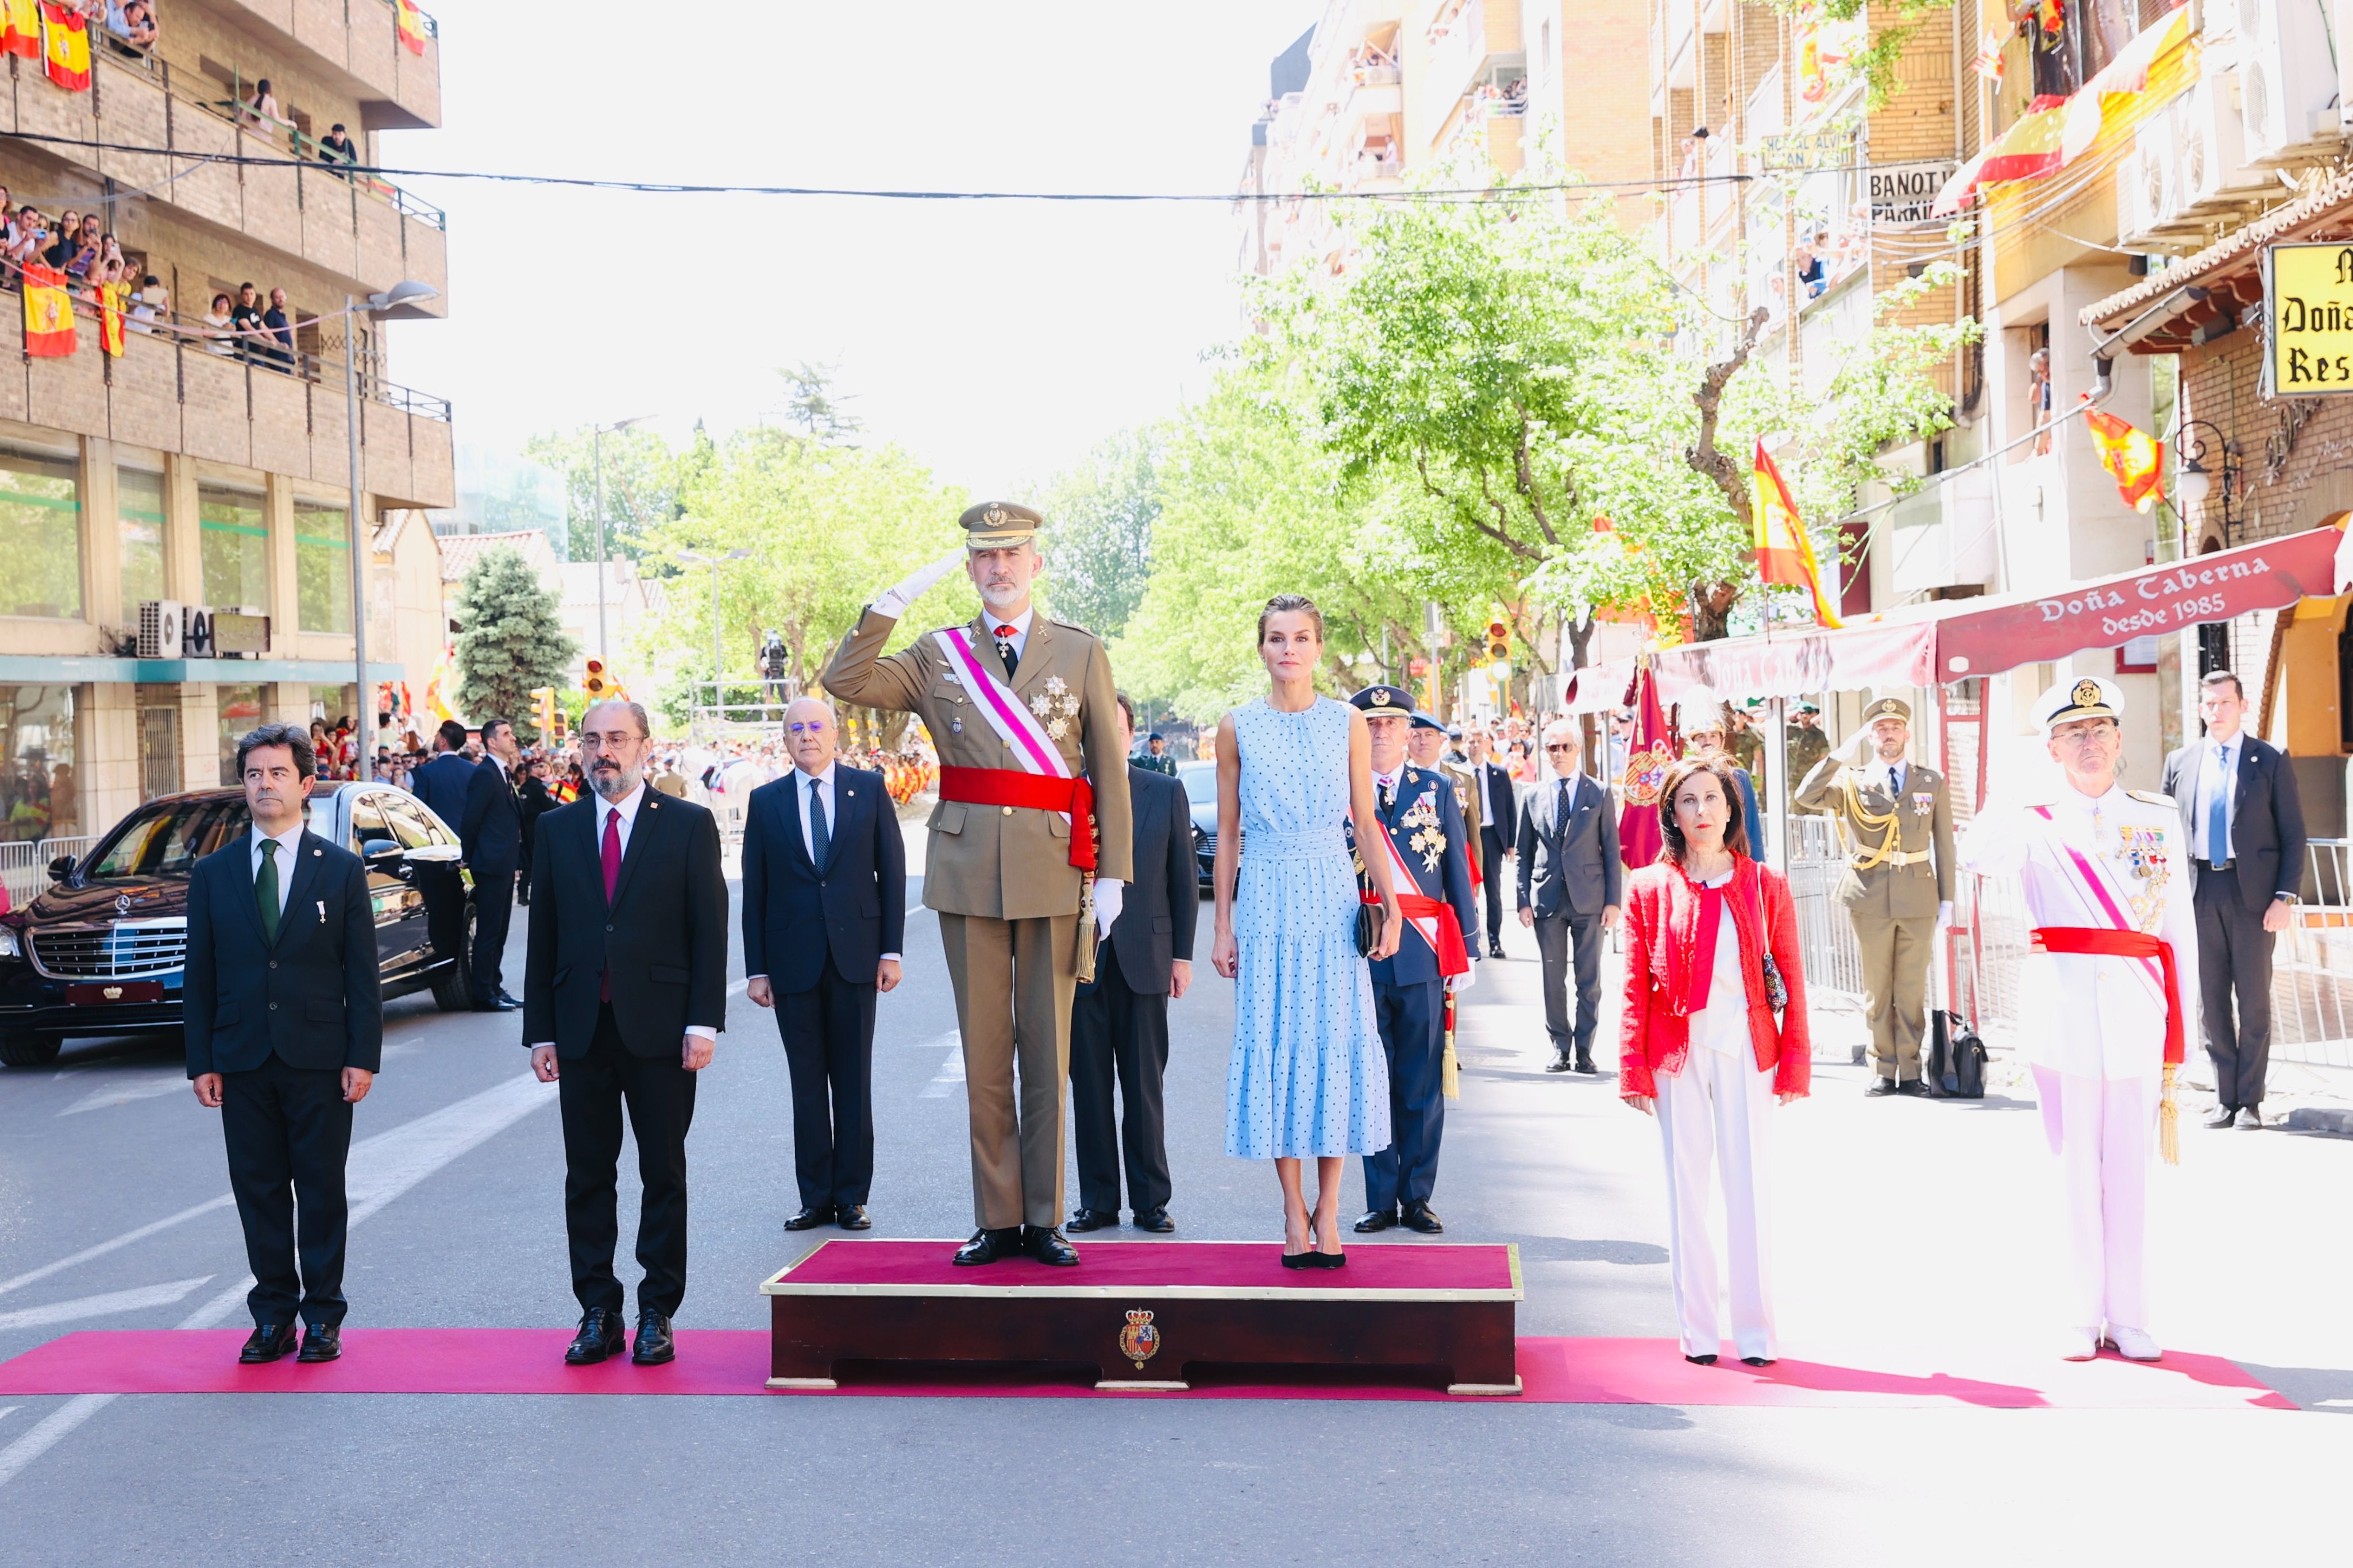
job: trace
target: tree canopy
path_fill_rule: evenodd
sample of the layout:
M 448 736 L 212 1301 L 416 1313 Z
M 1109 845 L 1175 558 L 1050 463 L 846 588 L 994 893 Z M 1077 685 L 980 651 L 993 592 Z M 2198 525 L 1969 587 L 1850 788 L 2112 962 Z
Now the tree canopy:
M 454 700 L 458 710 L 479 722 L 492 717 L 508 717 L 526 743 L 538 738 L 531 718 L 529 692 L 542 688 L 568 686 L 568 666 L 578 647 L 562 629 L 559 601 L 540 581 L 521 552 L 509 545 L 485 551 L 463 578 L 456 608 L 459 626 L 455 655 L 459 683 Z

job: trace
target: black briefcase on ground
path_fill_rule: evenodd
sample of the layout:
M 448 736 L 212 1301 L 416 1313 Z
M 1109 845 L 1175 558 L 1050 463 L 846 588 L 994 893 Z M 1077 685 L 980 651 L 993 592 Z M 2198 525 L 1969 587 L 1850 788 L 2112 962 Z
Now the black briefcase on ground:
M 1957 1013 L 1937 1009 L 1929 1012 L 1930 1041 L 1924 1074 L 1932 1097 L 1977 1099 L 1983 1098 L 1987 1052 L 1980 1040 Z

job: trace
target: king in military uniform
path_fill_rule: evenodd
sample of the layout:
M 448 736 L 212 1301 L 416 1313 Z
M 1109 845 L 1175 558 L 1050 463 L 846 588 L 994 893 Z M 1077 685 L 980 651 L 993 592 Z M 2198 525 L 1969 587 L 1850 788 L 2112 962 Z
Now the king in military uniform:
M 2032 927 L 2018 1008 L 2049 1146 L 2059 1163 L 2069 1263 L 2063 1284 L 2063 1354 L 2090 1360 L 2105 1342 L 2131 1360 L 2156 1361 L 2143 1263 L 2147 1173 L 2153 1141 L 2171 1151 L 2173 1080 L 2196 1010 L 2196 927 L 2181 815 L 2169 796 L 2119 787 L 2121 689 L 2107 679 L 2088 677 L 2057 685 L 2036 703 L 2035 719 L 2064 778 L 1980 811 L 1962 851 L 1961 863 L 1978 875 L 2021 879 Z
M 1908 760 L 1911 710 L 1903 700 L 1888 696 L 1870 704 L 1849 743 L 1821 757 L 1803 776 L 1792 804 L 1837 819 L 1852 853 L 1834 895 L 1848 910 L 1859 943 L 1874 1074 L 1870 1095 L 1923 1093 L 1921 1045 L 1926 1026 L 1926 995 L 1933 938 L 1951 920 L 1954 844 L 1947 784 L 1936 769 Z
M 976 1233 L 955 1256 L 956 1264 L 985 1264 L 1022 1252 L 1046 1264 L 1076 1265 L 1080 1257 L 1060 1234 L 1070 1019 L 1080 963 L 1116 920 L 1132 858 L 1130 797 L 1113 681 L 1103 643 L 1087 630 L 1035 615 L 1031 601 L 1040 515 L 1027 508 L 995 501 L 965 511 L 965 547 L 881 595 L 836 651 L 822 678 L 827 692 L 843 701 L 917 714 L 925 723 L 940 761 L 940 800 L 933 814 L 923 899 L 939 916 L 965 1061 Z M 937 629 L 887 658 L 880 650 L 911 604 L 961 563 L 977 589 L 984 609 L 972 623 Z M 1093 931 L 1078 930 L 1091 910 Z

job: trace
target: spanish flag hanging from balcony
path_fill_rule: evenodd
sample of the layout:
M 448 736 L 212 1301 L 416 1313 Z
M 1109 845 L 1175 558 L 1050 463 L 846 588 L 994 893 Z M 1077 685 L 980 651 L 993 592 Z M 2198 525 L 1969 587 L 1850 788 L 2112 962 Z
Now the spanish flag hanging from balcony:
M 394 0 L 397 32 L 401 42 L 414 54 L 422 55 L 425 50 L 425 31 L 422 15 L 412 0 Z
M 0 52 L 27 58 L 40 58 L 43 53 L 38 0 L 5 0 L 5 23 L 0 25 Z
M 67 357 L 76 353 L 78 342 L 71 302 L 63 274 L 43 263 L 29 263 L 24 267 L 22 279 L 25 318 L 24 350 L 32 357 Z
M 1834 628 L 1842 625 L 1834 603 L 1825 592 L 1812 546 L 1788 488 L 1760 437 L 1756 443 L 1751 488 L 1755 555 L 1763 582 L 1808 587 L 1819 625 Z
M 40 10 L 45 37 L 44 47 L 47 74 L 52 82 L 66 90 L 79 92 L 90 89 L 91 64 L 86 17 L 78 10 L 41 0 Z
M 129 283 L 118 281 L 100 285 L 96 288 L 101 351 L 109 357 L 121 358 L 125 352 L 124 311 L 130 289 Z
M 2088 410 L 2084 416 L 2103 465 L 2116 479 L 2123 503 L 2145 514 L 2163 497 L 2161 483 L 2163 444 L 2120 417 L 2097 410 Z

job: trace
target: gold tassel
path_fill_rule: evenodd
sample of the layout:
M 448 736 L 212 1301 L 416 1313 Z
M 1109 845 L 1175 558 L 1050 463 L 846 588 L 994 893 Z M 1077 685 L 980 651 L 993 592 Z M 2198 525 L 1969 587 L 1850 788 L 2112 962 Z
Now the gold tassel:
M 2160 1111 L 2160 1150 L 2164 1162 L 2169 1165 L 2178 1165 L 2179 1162 L 2179 1112 L 2176 1095 L 2177 1065 L 2168 1063 L 2163 1070 L 2163 1095 Z
M 1455 1003 L 1452 994 L 1446 997 L 1444 1011 L 1444 1047 L 1441 1066 L 1441 1094 L 1444 1099 L 1460 1099 L 1459 1066 L 1455 1046 Z

